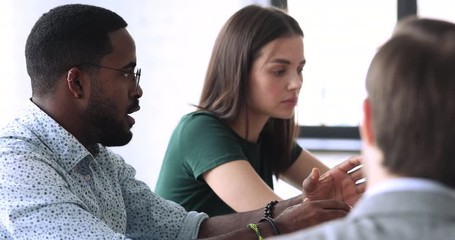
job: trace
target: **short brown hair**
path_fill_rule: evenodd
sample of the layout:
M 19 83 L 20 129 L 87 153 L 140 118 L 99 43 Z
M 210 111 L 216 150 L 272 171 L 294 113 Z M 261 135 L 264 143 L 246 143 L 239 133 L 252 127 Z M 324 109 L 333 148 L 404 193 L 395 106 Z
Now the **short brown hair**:
M 411 177 L 418 177 L 436 180 L 450 186 L 455 187 L 455 71 L 455 25 L 448 22 L 431 19 L 420 19 L 414 18 L 405 20 L 398 25 L 392 38 L 383 45 L 373 59 L 367 75 L 366 84 L 369 99 L 372 109 L 373 129 L 378 146 L 382 150 L 384 159 L 382 164 L 393 173 Z

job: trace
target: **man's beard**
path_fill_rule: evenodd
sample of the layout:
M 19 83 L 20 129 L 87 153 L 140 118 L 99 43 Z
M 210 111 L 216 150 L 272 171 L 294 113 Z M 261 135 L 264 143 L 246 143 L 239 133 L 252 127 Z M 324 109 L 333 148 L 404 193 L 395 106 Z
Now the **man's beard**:
M 91 94 L 85 114 L 91 125 L 91 126 L 95 128 L 96 134 L 99 140 L 99 143 L 105 146 L 121 146 L 125 145 L 131 141 L 132 137 L 132 133 L 129 129 L 125 129 L 125 124 L 121 119 L 117 119 L 116 114 L 117 110 L 117 106 L 113 103 L 108 100 L 103 98 L 100 90 L 97 86 L 93 86 L 94 88 L 91 93 Z

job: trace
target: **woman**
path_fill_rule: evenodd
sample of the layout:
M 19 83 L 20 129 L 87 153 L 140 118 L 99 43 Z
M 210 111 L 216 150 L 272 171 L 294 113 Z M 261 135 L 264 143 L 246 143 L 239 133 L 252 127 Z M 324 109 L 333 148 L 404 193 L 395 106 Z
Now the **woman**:
M 294 113 L 302 83 L 302 73 L 305 63 L 302 29 L 294 19 L 281 10 L 251 5 L 241 9 L 228 20 L 219 34 L 214 46 L 199 104 L 196 111 L 184 116 L 174 131 L 169 143 L 155 191 L 163 197 L 177 202 L 189 210 L 203 211 L 212 216 L 229 213 L 257 209 L 272 201 L 281 199 L 273 190 L 273 175 L 300 189 L 302 182 L 314 167 L 323 172 L 329 171 L 327 167 L 308 152 L 296 144 L 297 128 Z

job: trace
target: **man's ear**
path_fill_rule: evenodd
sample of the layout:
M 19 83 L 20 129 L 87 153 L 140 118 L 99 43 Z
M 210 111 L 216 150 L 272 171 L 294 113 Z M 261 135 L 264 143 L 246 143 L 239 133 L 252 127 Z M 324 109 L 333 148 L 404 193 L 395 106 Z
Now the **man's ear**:
M 363 103 L 363 118 L 362 123 L 360 127 L 360 131 L 362 139 L 364 142 L 370 145 L 374 145 L 375 143 L 375 137 L 373 129 L 373 125 L 372 112 L 371 105 L 368 98 L 366 98 Z
M 67 76 L 66 77 L 68 89 L 71 93 L 72 96 L 77 99 L 82 97 L 84 93 L 83 90 L 83 84 L 80 78 L 81 78 L 81 72 L 78 68 L 74 67 L 67 72 Z

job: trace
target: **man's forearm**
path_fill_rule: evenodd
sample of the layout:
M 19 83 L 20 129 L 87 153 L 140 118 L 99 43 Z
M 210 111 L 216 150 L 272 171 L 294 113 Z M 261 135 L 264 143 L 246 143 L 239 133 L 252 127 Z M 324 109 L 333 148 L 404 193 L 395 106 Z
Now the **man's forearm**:
M 258 223 L 261 218 L 264 217 L 264 208 L 262 208 L 257 210 L 218 216 L 207 219 L 201 224 L 199 232 L 199 238 L 205 238 L 223 235 L 224 234 L 228 234 L 220 239 L 233 239 L 240 240 L 241 238 L 236 236 L 244 236 L 240 234 L 250 235 L 252 232 L 255 237 L 254 231 L 247 228 L 247 224 L 252 223 L 259 224 L 263 236 L 270 236 L 274 234 L 273 228 L 266 222 Z M 287 208 L 302 202 L 302 196 L 300 195 L 293 198 L 279 202 L 273 206 L 272 213 L 273 219 L 279 215 Z
M 301 194 L 297 196 L 286 200 L 284 200 L 275 204 L 272 210 L 272 217 L 274 218 L 281 214 L 284 210 L 291 206 L 297 205 L 297 204 L 301 203 L 303 199 Z
M 263 209 L 253 210 L 255 211 L 242 212 L 231 214 L 211 217 L 203 221 L 200 227 L 199 234 L 199 238 L 205 238 L 217 236 L 228 233 L 247 228 L 247 224 L 252 223 L 257 223 L 263 215 Z
M 262 237 L 268 237 L 276 235 L 271 226 L 270 226 L 265 222 L 258 223 L 258 221 L 261 217 L 263 212 L 260 210 L 256 211 L 248 212 L 226 215 L 210 218 L 206 219 L 201 225 L 198 237 L 198 239 L 207 239 L 227 240 L 231 239 L 240 240 L 257 239 L 258 237 L 254 231 L 246 226 L 250 223 L 255 223 L 258 227 Z M 240 217 L 237 215 L 243 215 Z

